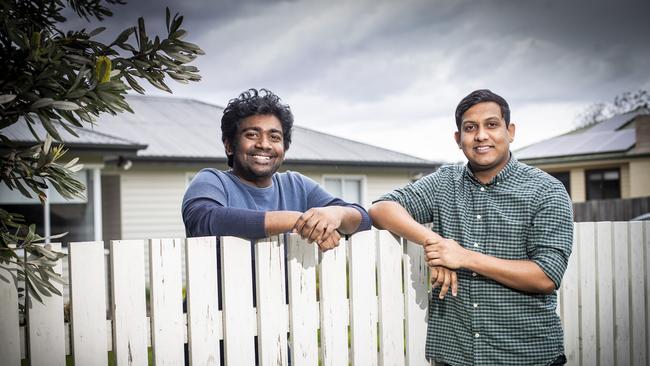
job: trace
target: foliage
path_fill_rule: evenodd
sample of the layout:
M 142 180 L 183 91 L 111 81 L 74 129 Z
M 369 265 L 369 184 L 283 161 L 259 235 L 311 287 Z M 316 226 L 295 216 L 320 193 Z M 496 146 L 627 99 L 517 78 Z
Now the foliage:
M 650 91 L 642 89 L 634 92 L 630 91 L 617 95 L 611 103 L 605 103 L 601 102 L 590 105 L 578 115 L 577 120 L 578 127 L 586 127 L 617 115 L 624 114 L 641 108 L 650 109 Z
M 131 110 L 124 96 L 129 89 L 143 94 L 145 90 L 140 84 L 143 79 L 158 89 L 172 92 L 164 80 L 168 77 L 182 83 L 200 80 L 197 67 L 187 65 L 204 52 L 196 45 L 182 40 L 187 32 L 181 28 L 183 17 L 166 10 L 166 22 L 167 36 L 150 38 L 146 32 L 144 18 L 139 18 L 136 26 L 125 29 L 108 45 L 94 39 L 106 29 L 102 27 L 92 30 L 60 31 L 60 23 L 66 20 L 62 13 L 66 5 L 79 17 L 89 20 L 96 19 L 100 21 L 113 15 L 107 5 L 125 4 L 122 0 L 67 0 L 67 4 L 60 0 L 0 0 L 0 142 L 0 180 L 8 187 L 30 198 L 34 194 L 43 202 L 46 198 L 46 187 L 55 188 L 64 198 L 83 197 L 85 188 L 73 175 L 82 168 L 76 157 L 63 164 L 66 151 L 62 131 L 77 137 L 77 129 L 94 122 L 96 117 L 103 113 L 115 114 Z M 0 268 L 4 268 L 11 278 L 0 275 L 0 280 L 16 282 L 23 279 L 36 300 L 41 301 L 40 295 L 61 294 L 54 286 L 54 282 L 62 282 L 60 276 L 52 271 L 53 263 L 64 255 L 42 245 L 45 238 L 36 233 L 36 225 L 25 222 L 23 216 L 0 209 Z M 17 123 L 24 123 L 38 143 L 35 147 L 25 148 L 11 140 L 4 129 Z M 19 248 L 29 255 L 25 260 L 18 255 Z M 66 234 L 60 234 L 49 239 L 58 238 Z

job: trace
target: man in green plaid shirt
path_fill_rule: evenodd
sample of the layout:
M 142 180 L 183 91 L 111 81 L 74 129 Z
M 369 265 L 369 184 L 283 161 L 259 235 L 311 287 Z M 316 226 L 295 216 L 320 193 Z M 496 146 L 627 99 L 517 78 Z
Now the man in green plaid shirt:
M 431 273 L 433 288 L 429 303 L 426 357 L 433 362 L 451 365 L 560 365 L 565 363 L 562 326 L 556 311 L 558 289 L 567 265 L 572 246 L 573 230 L 571 202 L 563 185 L 548 174 L 519 162 L 511 155 L 509 146 L 515 136 L 515 125 L 510 122 L 509 106 L 504 99 L 488 90 L 477 90 L 465 97 L 457 107 L 455 140 L 469 162 L 463 166 L 444 166 L 434 173 L 383 196 L 372 206 L 369 212 L 374 224 L 424 246 Z M 420 224 L 433 223 L 431 231 Z M 450 288 L 452 296 L 446 296 Z

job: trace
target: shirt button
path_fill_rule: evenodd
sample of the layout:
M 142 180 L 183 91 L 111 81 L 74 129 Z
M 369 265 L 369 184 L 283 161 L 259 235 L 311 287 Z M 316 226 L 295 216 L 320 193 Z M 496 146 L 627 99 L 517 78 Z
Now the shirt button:
M 479 333 L 475 333 L 474 336 L 475 338 L 479 338 L 480 334 L 479 336 Z
M 479 221 L 481 219 L 481 215 L 477 215 L 476 217 Z
M 474 308 L 477 308 L 478 306 L 477 302 L 476 304 L 475 302 L 473 305 Z
M 477 276 L 477 273 L 476 272 L 472 272 L 472 276 L 475 277 Z
M 482 187 L 481 186 L 480 191 L 485 191 L 485 189 L 486 188 Z
M 478 243 L 474 243 L 473 247 L 474 246 L 475 247 L 479 247 L 479 244 Z

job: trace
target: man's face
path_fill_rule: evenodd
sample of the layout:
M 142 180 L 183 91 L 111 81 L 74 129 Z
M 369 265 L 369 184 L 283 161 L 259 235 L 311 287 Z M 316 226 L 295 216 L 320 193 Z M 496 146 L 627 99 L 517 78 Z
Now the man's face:
M 507 127 L 498 104 L 493 102 L 482 102 L 471 107 L 463 114 L 460 131 L 455 132 L 455 140 L 467 158 L 477 178 L 485 183 L 490 181 L 509 162 L 509 144 L 513 141 L 515 133 L 515 126 L 511 122 Z
M 283 161 L 285 151 L 282 126 L 278 118 L 273 115 L 253 115 L 241 121 L 234 141 L 225 141 L 227 154 L 233 154 L 233 172 L 241 179 L 253 185 L 260 187 L 268 187 L 271 183 L 272 175 L 278 170 Z

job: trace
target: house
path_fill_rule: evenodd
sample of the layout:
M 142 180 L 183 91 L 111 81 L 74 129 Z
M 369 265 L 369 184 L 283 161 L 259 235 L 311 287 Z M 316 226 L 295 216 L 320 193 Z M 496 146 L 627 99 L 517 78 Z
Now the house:
M 126 112 L 115 116 L 103 114 L 94 126 L 76 130 L 80 137 L 75 137 L 64 131 L 62 137 L 72 156 L 79 156 L 85 167 L 78 176 L 88 187 L 86 198 L 67 201 L 53 193 L 44 208 L 35 199 L 29 200 L 4 187 L 0 188 L 0 204 L 7 210 L 24 214 L 30 222 L 35 222 L 46 232 L 56 233 L 70 231 L 64 242 L 92 240 L 135 239 L 158 237 L 185 237 L 180 211 L 182 197 L 189 182 L 200 169 L 207 167 L 227 169 L 226 158 L 221 140 L 220 123 L 223 107 L 185 98 L 157 97 L 128 95 L 126 99 L 135 113 Z M 294 125 L 292 144 L 287 152 L 283 169 L 299 171 L 320 183 L 333 194 L 367 207 L 377 197 L 439 167 L 438 163 Z M 3 134 L 20 144 L 31 145 L 35 141 L 24 123 L 17 123 L 3 130 Z M 37 133 L 44 137 L 44 130 L 37 125 Z
M 650 111 L 643 109 L 616 116 L 589 126 L 521 148 L 513 153 L 520 161 L 537 167 L 551 174 L 564 184 L 574 203 L 583 202 L 592 200 L 637 198 L 650 196 Z

